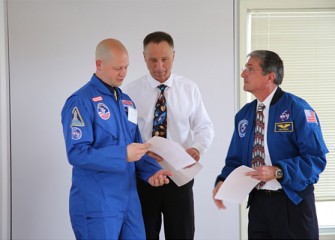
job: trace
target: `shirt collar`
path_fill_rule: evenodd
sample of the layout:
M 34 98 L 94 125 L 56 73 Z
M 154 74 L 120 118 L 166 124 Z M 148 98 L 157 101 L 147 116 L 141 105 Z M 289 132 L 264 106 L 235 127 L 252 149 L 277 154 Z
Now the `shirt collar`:
M 174 78 L 172 72 L 170 76 L 164 83 L 161 83 L 157 81 L 157 80 L 153 78 L 150 74 L 148 74 L 147 79 L 152 88 L 155 88 L 160 85 L 163 84 L 167 85 L 169 88 L 173 86 Z
M 266 109 L 269 109 L 270 104 L 275 93 L 278 87 L 276 87 L 271 93 L 262 103 L 265 105 Z M 257 100 L 257 107 L 261 102 Z

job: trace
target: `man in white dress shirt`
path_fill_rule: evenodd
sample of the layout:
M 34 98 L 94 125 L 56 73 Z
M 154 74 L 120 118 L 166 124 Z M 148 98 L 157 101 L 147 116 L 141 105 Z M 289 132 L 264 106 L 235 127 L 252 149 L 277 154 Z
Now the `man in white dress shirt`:
M 150 74 L 144 76 L 130 83 L 125 87 L 124 91 L 129 94 L 136 104 L 138 112 L 138 122 L 142 137 L 144 142 L 150 139 L 156 133 L 153 133 L 153 123 L 155 107 L 157 99 L 161 92 L 158 86 L 162 84 L 166 85 L 164 92 L 167 110 L 167 123 L 166 138 L 179 143 L 186 149 L 184 150 L 198 162 L 201 156 L 208 150 L 213 140 L 214 134 L 213 125 L 204 106 L 200 92 L 196 84 L 190 80 L 182 76 L 171 73 L 173 63 L 175 55 L 173 39 L 170 35 L 164 32 L 154 32 L 147 35 L 143 41 L 144 51 L 144 59 Z M 158 239 L 161 227 L 162 219 L 162 214 L 164 221 L 164 230 L 166 239 L 194 239 L 195 226 L 194 225 L 194 215 L 193 188 L 194 180 L 180 187 L 171 181 L 168 185 L 158 188 L 153 187 L 138 178 L 138 190 L 141 201 L 147 239 Z

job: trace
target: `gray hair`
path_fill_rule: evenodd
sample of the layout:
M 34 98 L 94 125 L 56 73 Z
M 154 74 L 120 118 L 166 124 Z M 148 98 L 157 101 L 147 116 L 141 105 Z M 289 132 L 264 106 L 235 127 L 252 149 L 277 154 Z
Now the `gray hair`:
M 260 66 L 262 69 L 264 75 L 271 72 L 274 72 L 276 77 L 275 76 L 274 82 L 276 85 L 280 85 L 282 83 L 284 75 L 284 67 L 282 59 L 280 58 L 278 54 L 272 51 L 266 50 L 256 50 L 246 55 L 249 57 L 256 58 L 260 60 Z

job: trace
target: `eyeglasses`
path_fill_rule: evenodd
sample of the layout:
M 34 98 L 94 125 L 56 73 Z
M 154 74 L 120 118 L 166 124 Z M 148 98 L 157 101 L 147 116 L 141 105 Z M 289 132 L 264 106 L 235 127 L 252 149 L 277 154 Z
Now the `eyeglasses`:
M 251 67 L 244 67 L 241 69 L 241 73 L 245 71 L 247 71 L 245 72 L 249 74 L 255 72 L 255 69 Z
M 242 68 L 242 70 L 241 75 L 244 71 L 248 74 L 254 73 L 256 72 L 260 72 L 264 75 L 268 73 L 264 73 L 262 69 L 261 68 L 257 69 L 254 68 L 249 66 L 246 66 Z

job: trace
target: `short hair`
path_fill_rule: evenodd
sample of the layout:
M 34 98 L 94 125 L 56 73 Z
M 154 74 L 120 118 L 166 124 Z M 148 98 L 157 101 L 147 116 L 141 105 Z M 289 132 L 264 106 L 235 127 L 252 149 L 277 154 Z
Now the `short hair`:
M 168 43 L 173 50 L 174 48 L 174 43 L 173 39 L 170 34 L 169 34 L 165 32 L 160 31 L 156 31 L 149 34 L 144 38 L 143 43 L 143 48 L 145 49 L 146 46 L 150 43 L 154 43 L 159 44 L 160 42 L 164 42 L 164 41 Z
M 266 73 L 274 72 L 276 76 L 274 80 L 275 85 L 279 85 L 282 83 L 284 75 L 284 67 L 282 59 L 280 58 L 278 54 L 272 51 L 266 50 L 254 50 L 246 56 L 256 58 L 260 60 L 260 67 L 262 68 L 263 74 L 268 74 Z
M 99 43 L 96 48 L 95 55 L 95 60 L 99 60 L 97 59 L 104 60 L 109 59 L 114 53 L 112 52 L 118 51 L 122 51 L 128 54 L 126 47 L 122 44 L 119 40 L 111 38 L 107 38 L 99 42 Z

